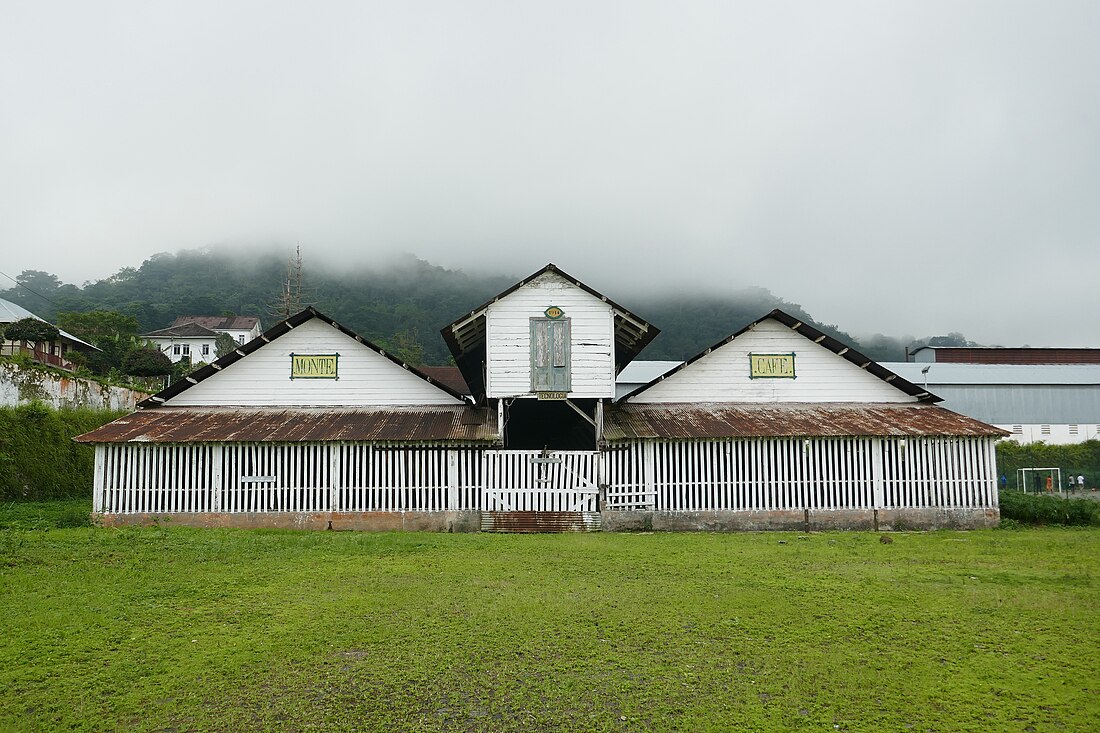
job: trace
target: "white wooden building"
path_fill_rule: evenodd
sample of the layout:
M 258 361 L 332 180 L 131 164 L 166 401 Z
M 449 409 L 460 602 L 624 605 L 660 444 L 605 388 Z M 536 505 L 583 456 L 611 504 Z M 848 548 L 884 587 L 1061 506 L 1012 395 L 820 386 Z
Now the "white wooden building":
M 107 523 L 145 522 L 166 514 L 178 522 L 210 525 L 540 531 L 559 529 L 683 529 L 988 526 L 997 521 L 993 440 L 1004 432 L 936 406 L 937 397 L 780 311 L 774 311 L 671 371 L 616 399 L 615 376 L 659 333 L 652 325 L 551 264 L 442 329 L 472 395 L 464 395 L 392 356 L 313 309 L 308 309 L 146 401 L 138 411 L 77 439 L 96 445 L 95 510 Z

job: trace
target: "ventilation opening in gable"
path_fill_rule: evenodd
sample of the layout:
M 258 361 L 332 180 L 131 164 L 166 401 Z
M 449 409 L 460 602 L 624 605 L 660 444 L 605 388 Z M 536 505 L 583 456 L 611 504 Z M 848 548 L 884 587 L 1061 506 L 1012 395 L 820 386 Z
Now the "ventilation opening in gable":
M 505 405 L 505 448 L 519 450 L 596 450 L 595 428 L 564 401 L 553 401 L 526 399 L 516 399 Z M 573 399 L 572 404 L 594 419 L 596 399 Z

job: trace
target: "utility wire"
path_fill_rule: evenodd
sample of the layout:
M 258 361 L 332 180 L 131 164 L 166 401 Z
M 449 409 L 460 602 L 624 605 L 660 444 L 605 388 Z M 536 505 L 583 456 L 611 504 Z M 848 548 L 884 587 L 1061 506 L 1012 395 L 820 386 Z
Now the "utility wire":
M 16 286 L 24 289 L 42 299 L 60 308 L 61 304 L 41 294 L 21 283 L 17 280 L 4 272 L 0 271 L 0 275 L 2 275 L 16 284 Z

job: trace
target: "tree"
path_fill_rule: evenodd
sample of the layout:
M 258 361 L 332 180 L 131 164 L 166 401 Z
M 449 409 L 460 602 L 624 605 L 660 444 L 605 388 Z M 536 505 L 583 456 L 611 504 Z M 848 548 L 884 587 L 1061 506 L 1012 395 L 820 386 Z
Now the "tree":
M 237 348 L 238 344 L 229 333 L 219 333 L 215 341 L 215 351 L 218 358 L 230 353 Z
M 57 318 L 58 326 L 89 342 L 98 347 L 103 342 L 109 339 L 116 341 L 123 337 L 134 336 L 138 333 L 139 325 L 137 318 L 112 311 L 96 310 L 90 312 L 82 313 L 67 311 L 59 312 Z
M 125 356 L 122 362 L 123 373 L 136 376 L 159 376 L 172 373 L 173 365 L 170 359 L 156 348 L 143 347 L 134 350 Z
M 60 334 L 57 327 L 33 317 L 28 317 L 5 325 L 3 330 L 4 338 L 8 340 L 33 343 L 42 342 L 51 342 L 59 340 Z

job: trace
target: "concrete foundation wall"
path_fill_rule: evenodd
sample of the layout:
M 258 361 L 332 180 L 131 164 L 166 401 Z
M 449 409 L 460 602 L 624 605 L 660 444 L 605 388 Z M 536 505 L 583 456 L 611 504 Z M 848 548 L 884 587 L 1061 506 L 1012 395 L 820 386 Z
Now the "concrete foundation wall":
M 93 514 L 93 522 L 107 527 L 164 525 L 209 528 L 234 528 L 251 529 L 266 528 L 316 530 L 452 532 L 480 532 L 480 511 L 447 511 L 443 512 L 376 512 L 314 513 L 295 512 L 277 513 L 171 513 Z
M 609 511 L 601 513 L 602 531 L 818 531 L 841 530 L 884 531 L 993 528 L 999 523 L 999 510 L 995 508 L 973 509 L 927 509 L 908 509 L 803 511 Z M 310 530 L 458 532 L 478 532 L 481 528 L 481 511 L 447 511 L 439 512 L 286 513 L 96 514 L 92 519 L 103 526 L 116 526 L 165 524 L 171 526 L 298 529 Z
M 999 508 L 976 509 L 910 509 L 799 511 L 616 511 L 602 513 L 602 530 L 607 531 L 804 531 L 851 530 L 873 531 L 956 529 L 975 529 L 996 527 L 1000 521 Z

